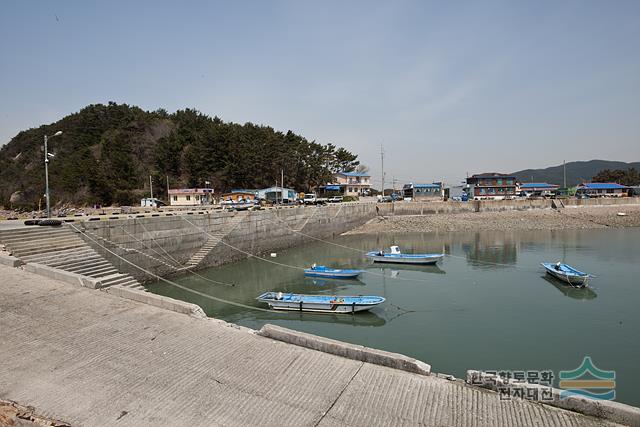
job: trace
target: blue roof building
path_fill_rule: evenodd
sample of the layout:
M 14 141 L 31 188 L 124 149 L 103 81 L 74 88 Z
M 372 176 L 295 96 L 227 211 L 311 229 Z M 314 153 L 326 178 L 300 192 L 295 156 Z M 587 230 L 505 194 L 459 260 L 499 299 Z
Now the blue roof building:
M 520 190 L 553 190 L 559 188 L 559 185 L 546 183 L 524 183 L 519 185 Z
M 465 190 L 469 198 L 476 200 L 497 200 L 510 199 L 516 196 L 516 177 L 512 175 L 493 172 L 488 173 L 476 174 L 466 178 L 467 186 Z
M 629 187 L 616 183 L 583 183 L 576 188 L 576 196 L 584 195 L 590 197 L 624 197 L 628 195 Z
M 346 196 L 362 196 L 370 194 L 370 176 L 368 173 L 352 172 L 339 172 L 332 174 L 335 182 L 327 185 L 337 185 L 341 187 L 340 192 Z
M 443 190 L 443 185 L 440 181 L 435 183 L 428 184 L 418 183 L 411 183 L 403 185 L 403 195 L 405 199 L 409 199 L 413 200 L 420 199 L 441 199 L 444 197 Z

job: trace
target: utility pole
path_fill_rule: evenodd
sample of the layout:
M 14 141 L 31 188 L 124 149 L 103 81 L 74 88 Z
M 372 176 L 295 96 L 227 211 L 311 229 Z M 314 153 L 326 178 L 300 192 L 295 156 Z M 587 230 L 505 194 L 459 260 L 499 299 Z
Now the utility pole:
M 283 195 L 284 189 L 284 172 L 282 168 L 281 170 L 281 194 L 281 202 L 283 202 L 284 198 L 284 193 Z
M 167 190 L 167 201 L 170 205 L 169 187 L 169 177 L 170 176 L 166 175 L 166 180 L 167 186 L 166 184 Z
M 567 188 L 566 171 L 566 162 L 567 161 L 563 160 L 563 183 L 564 187 L 562 188 L 566 189 Z
M 385 182 L 384 184 L 385 179 L 384 168 L 384 150 L 382 144 L 381 145 L 381 153 L 380 151 L 381 157 L 381 162 L 382 180 L 381 178 L 382 184 L 382 195 L 384 198 L 384 188 Z
M 152 182 L 152 177 L 150 174 L 149 178 L 150 184 L 150 198 L 153 199 L 153 195 Z M 153 204 L 153 200 L 151 203 Z
M 47 218 L 51 218 L 50 201 L 49 181 L 48 176 L 48 169 L 49 157 L 54 157 L 53 154 L 48 153 L 48 137 L 45 133 L 44 138 L 44 152 L 45 174 L 45 184 L 46 188 L 45 192 L 46 198 L 46 202 Z M 53 136 L 53 137 L 61 135 L 63 131 L 57 131 Z
M 48 154 L 48 139 L 47 135 L 44 135 L 44 154 L 45 160 L 44 158 L 45 168 L 45 175 L 46 197 L 46 204 L 47 218 L 50 218 L 50 195 L 49 190 L 48 169 L 48 165 L 49 161 Z

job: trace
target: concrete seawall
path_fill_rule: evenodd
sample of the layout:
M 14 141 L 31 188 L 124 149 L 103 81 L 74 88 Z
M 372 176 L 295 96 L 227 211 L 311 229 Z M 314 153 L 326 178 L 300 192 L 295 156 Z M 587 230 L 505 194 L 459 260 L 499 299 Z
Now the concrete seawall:
M 316 207 L 296 207 L 245 212 L 224 212 L 216 211 L 199 214 L 164 217 L 136 218 L 106 221 L 85 222 L 71 226 L 86 233 L 83 237 L 94 248 L 113 263 L 119 270 L 130 274 L 142 281 L 154 278 L 133 267 L 108 251 L 104 250 L 103 246 L 134 264 L 161 276 L 177 273 L 210 240 L 214 240 L 211 248 L 194 269 L 215 266 L 243 259 L 252 254 L 258 255 L 298 245 L 312 239 L 306 236 L 321 238 L 331 238 L 364 223 L 375 215 L 375 204 L 348 204 Z
M 186 266 L 193 270 L 215 266 L 244 259 L 250 254 L 259 255 L 295 246 L 310 241 L 314 238 L 328 239 L 361 225 L 378 214 L 383 215 L 429 215 L 451 213 L 493 212 L 518 210 L 547 209 L 559 202 L 552 200 L 511 200 L 507 201 L 482 201 L 460 202 L 451 201 L 386 203 L 348 203 L 315 207 L 300 206 L 241 212 L 205 211 L 180 215 L 79 222 L 68 226 L 87 233 L 82 236 L 91 246 L 115 265 L 119 271 L 130 274 L 140 281 L 152 280 L 155 275 L 163 276 L 184 272 Z M 640 203 L 638 198 L 569 200 L 563 201 L 564 206 L 626 205 Z M 121 260 L 118 255 L 152 273 L 146 273 Z

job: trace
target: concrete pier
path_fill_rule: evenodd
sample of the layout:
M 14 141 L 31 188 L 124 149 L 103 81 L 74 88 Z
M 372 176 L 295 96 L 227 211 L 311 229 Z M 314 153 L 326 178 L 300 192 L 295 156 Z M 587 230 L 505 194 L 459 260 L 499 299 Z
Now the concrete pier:
M 35 407 L 40 415 L 65 421 L 73 425 L 96 426 L 108 425 L 347 426 L 397 425 L 514 426 L 580 426 L 615 425 L 602 420 L 544 405 L 516 399 L 503 402 L 497 393 L 441 378 L 417 374 L 325 353 L 267 338 L 218 320 L 197 318 L 89 289 L 47 279 L 19 269 L 0 265 L 0 398 Z

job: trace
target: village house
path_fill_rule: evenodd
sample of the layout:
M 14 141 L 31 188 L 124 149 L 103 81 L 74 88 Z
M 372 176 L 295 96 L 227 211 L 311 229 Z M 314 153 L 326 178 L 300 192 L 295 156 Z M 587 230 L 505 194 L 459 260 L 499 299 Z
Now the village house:
M 465 189 L 470 199 L 479 200 L 500 200 L 514 198 L 516 195 L 516 177 L 512 175 L 497 173 L 485 173 L 473 175 L 467 178 L 467 188 Z
M 402 191 L 404 199 L 413 201 L 426 200 L 440 200 L 444 198 L 444 190 L 443 185 L 440 181 L 435 183 L 427 184 L 413 183 L 405 184 Z
M 210 188 L 195 188 L 191 189 L 168 189 L 169 200 L 170 206 L 194 206 L 199 205 L 212 204 L 214 190 Z
M 370 175 L 366 173 L 354 172 L 339 172 L 333 174 L 334 183 L 328 184 L 334 186 L 336 185 L 340 187 L 340 193 L 345 196 L 365 196 L 370 194 L 371 183 L 370 182 Z
M 616 183 L 584 183 L 576 187 L 576 196 L 599 197 L 626 197 L 629 191 L 629 187 Z

